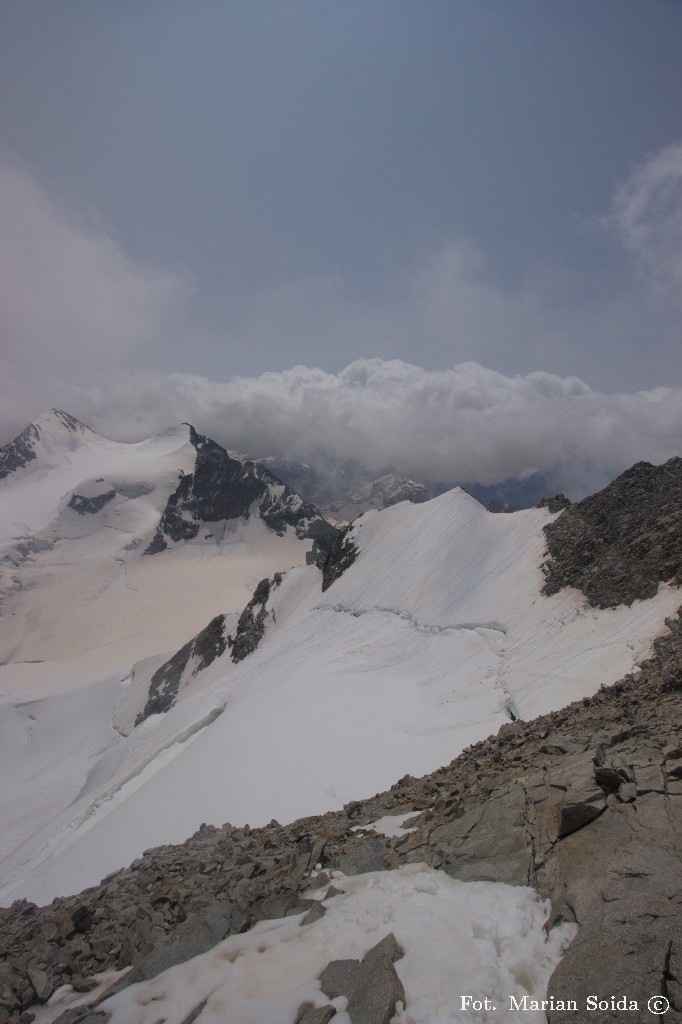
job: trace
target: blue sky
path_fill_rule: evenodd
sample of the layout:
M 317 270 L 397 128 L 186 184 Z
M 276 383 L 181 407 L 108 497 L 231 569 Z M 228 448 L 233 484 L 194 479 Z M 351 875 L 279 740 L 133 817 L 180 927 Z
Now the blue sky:
M 0 259 L 6 432 L 46 405 L 67 404 L 97 419 L 114 394 L 133 394 L 143 374 L 146 385 L 125 413 L 146 427 L 168 372 L 216 382 L 283 372 L 299 364 L 335 375 L 357 359 L 399 360 L 433 375 L 472 361 L 509 379 L 537 371 L 582 380 L 600 394 L 680 387 L 682 254 L 682 5 L 674 0 L 516 0 L 362 0 L 309 0 L 94 3 L 89 0 L 3 0 L 0 12 L 0 181 L 4 207 Z

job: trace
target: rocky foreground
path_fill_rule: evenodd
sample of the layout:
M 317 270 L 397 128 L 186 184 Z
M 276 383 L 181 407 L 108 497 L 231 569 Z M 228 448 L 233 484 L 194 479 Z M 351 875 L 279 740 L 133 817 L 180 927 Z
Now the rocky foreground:
M 665 1021 L 682 1020 L 682 855 L 682 622 L 678 616 L 641 672 L 565 709 L 531 722 L 508 723 L 496 736 L 470 748 L 448 766 L 421 779 L 403 778 L 389 791 L 335 812 L 282 826 L 275 822 L 261 829 L 205 826 L 182 846 L 156 848 L 98 886 L 41 909 L 23 901 L 0 913 L 0 1022 L 29 1022 L 28 1005 L 45 1001 L 64 982 L 86 991 L 92 973 L 134 966 L 118 985 L 145 979 L 212 946 L 227 935 L 246 930 L 257 921 L 309 910 L 318 915 L 324 906 L 305 899 L 309 888 L 331 883 L 327 873 L 335 868 L 352 875 L 420 860 L 460 880 L 489 880 L 536 887 L 553 904 L 549 927 L 561 921 L 576 921 L 580 930 L 550 982 L 549 996 L 585 1004 L 586 997 L 626 993 L 643 1006 L 652 995 L 665 995 L 672 1005 Z M 372 833 L 369 827 L 378 817 L 414 811 L 413 830 L 394 840 Z M 619 1019 L 619 1011 L 584 1013 L 548 1012 L 550 1022 Z M 60 1023 L 106 1021 L 106 1015 L 89 1007 L 65 1012 Z M 311 878 L 310 871 L 319 863 L 324 871 Z
M 131 967 L 113 988 L 145 980 L 208 949 L 228 935 L 243 932 L 258 921 L 304 912 L 312 926 L 334 894 L 332 870 L 352 875 L 421 861 L 456 878 L 533 886 L 552 903 L 548 928 L 565 920 L 578 924 L 577 934 L 550 981 L 548 996 L 557 1005 L 576 1000 L 578 1011 L 548 1010 L 549 1024 L 652 1019 L 646 1010 L 625 1015 L 618 1009 L 586 1011 L 587 996 L 605 1000 L 624 995 L 644 1007 L 652 996 L 666 997 L 671 1007 L 664 1021 L 682 1021 L 682 621 L 678 613 L 640 672 L 564 709 L 530 722 L 515 721 L 422 780 L 405 776 L 388 791 L 324 815 L 256 829 L 204 826 L 182 846 L 156 848 L 90 890 L 40 908 L 21 900 L 0 913 L 0 1024 L 26 1024 L 34 1018 L 27 1007 L 45 1001 L 64 983 L 83 993 L 95 987 L 92 974 Z M 564 523 L 550 540 L 550 586 L 558 573 L 581 572 L 590 583 L 591 600 L 617 603 L 604 582 L 616 575 L 631 601 L 633 564 L 639 559 L 647 576 L 679 582 L 679 500 L 663 501 L 652 512 L 650 486 L 637 487 L 652 468 L 640 463 L 623 487 L 639 489 L 643 500 L 620 520 L 629 540 L 603 529 L 598 543 L 587 543 L 609 502 L 621 503 L 617 492 L 602 492 L 602 505 L 572 505 L 553 525 Z M 322 988 L 330 997 L 345 993 L 352 1024 L 389 1024 L 397 1000 L 410 1001 L 399 980 L 399 948 L 390 934 L 360 962 L 336 961 L 323 973 Z M 390 839 L 370 829 L 378 817 L 411 813 L 406 834 Z M 63 1012 L 58 1024 L 107 1024 L 97 1003 Z M 303 1005 L 297 1024 L 326 1024 L 337 1011 Z M 680 460 L 660 469 L 679 486 Z M 328 888 L 322 902 L 309 897 L 322 886 Z M 199 1004 L 184 1024 L 196 1019 L 203 1008 Z

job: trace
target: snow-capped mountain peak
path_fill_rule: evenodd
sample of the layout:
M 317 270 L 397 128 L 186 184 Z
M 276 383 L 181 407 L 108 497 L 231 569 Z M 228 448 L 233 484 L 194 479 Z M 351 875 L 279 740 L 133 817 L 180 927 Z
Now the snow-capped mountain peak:
M 95 440 L 98 436 L 88 427 L 69 413 L 53 408 L 39 416 L 30 424 L 11 442 L 0 449 L 0 479 L 4 479 L 12 473 L 23 469 L 38 460 L 34 468 L 38 468 L 39 464 L 53 457 L 61 450 L 73 450 L 84 440 Z
M 3 451 L 8 472 L 0 484 L 0 597 L 5 603 L 0 625 L 0 659 L 7 662 L 83 658 L 90 664 L 104 659 L 111 666 L 174 650 L 220 612 L 238 615 L 259 580 L 269 573 L 320 560 L 337 534 L 316 509 L 258 464 L 231 459 L 222 447 L 186 423 L 136 443 L 123 443 L 103 438 L 66 413 L 52 411 L 41 416 Z

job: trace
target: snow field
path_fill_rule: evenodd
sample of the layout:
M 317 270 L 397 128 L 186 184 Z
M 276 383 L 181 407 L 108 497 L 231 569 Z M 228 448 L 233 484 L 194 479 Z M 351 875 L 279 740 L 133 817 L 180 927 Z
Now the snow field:
M 395 870 L 348 877 L 334 871 L 333 884 L 343 893 L 325 901 L 326 915 L 312 925 L 301 927 L 302 915 L 260 923 L 246 933 L 230 937 L 205 954 L 169 970 L 148 982 L 125 989 L 101 1004 L 112 1016 L 111 1024 L 179 1024 L 205 999 L 209 1000 L 197 1019 L 197 1024 L 293 1024 L 300 1002 L 309 1001 L 320 1006 L 328 1002 L 316 979 L 330 960 L 361 957 L 391 931 L 406 952 L 394 965 L 405 989 L 407 1005 L 394 1016 L 395 1024 L 486 1024 L 503 1020 L 508 1024 L 546 1020 L 543 1013 L 509 1011 L 509 995 L 545 998 L 549 978 L 577 928 L 565 924 L 546 935 L 543 927 L 549 910 L 533 890 L 496 883 L 460 882 L 418 863 Z M 497 1011 L 461 1011 L 461 996 L 489 997 Z M 349 1024 L 343 997 L 334 1000 L 339 1024 Z
M 528 718 L 567 705 L 630 672 L 679 603 L 679 591 L 663 585 L 653 600 L 605 611 L 590 609 L 577 591 L 566 590 L 550 598 L 542 595 L 543 525 L 552 518 L 544 509 L 494 516 L 457 489 L 421 506 L 405 504 L 361 517 L 353 531 L 360 553 L 352 566 L 322 595 L 319 570 L 311 566 L 290 570 L 269 597 L 266 633 L 257 650 L 237 666 L 225 655 L 187 684 L 174 708 L 131 730 L 135 709 L 143 705 L 152 669 L 120 676 L 122 693 L 115 715 L 104 701 L 100 720 L 111 728 L 108 745 L 89 748 L 88 783 L 72 805 L 53 806 L 44 831 L 6 859 L 0 897 L 4 903 L 20 895 L 41 902 L 97 882 L 150 847 L 187 838 L 203 823 L 257 824 L 321 813 L 389 787 L 406 772 L 418 777 L 452 761 L 465 747 L 497 731 L 512 715 Z M 44 808 L 51 806 L 40 786 L 51 786 L 61 767 L 59 761 L 50 775 L 37 773 L 22 795 Z M 192 544 L 144 561 L 190 558 Z M 96 709 L 84 731 L 99 735 Z M 190 561 L 200 580 L 207 561 Z M 237 560 L 224 559 L 231 574 Z M 174 649 L 188 638 L 184 631 Z

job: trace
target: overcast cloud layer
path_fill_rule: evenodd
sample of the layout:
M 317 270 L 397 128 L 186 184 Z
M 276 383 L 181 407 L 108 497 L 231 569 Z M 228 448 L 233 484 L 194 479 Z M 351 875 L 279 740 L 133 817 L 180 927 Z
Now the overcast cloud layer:
M 573 377 L 535 371 L 522 375 L 490 370 L 471 360 L 446 370 L 427 370 L 402 360 L 358 359 L 337 374 L 304 367 L 218 382 L 198 375 L 129 369 L 131 361 L 143 366 L 158 346 L 186 345 L 191 291 L 187 277 L 132 261 L 102 227 L 75 221 L 41 190 L 26 170 L 7 164 L 0 168 L 0 190 L 5 200 L 0 241 L 0 296 L 8 344 L 3 357 L 3 433 L 7 441 L 44 407 L 62 404 L 106 435 L 131 441 L 185 419 L 233 449 L 314 459 L 324 454 L 356 460 L 375 471 L 389 466 L 423 480 L 492 483 L 545 471 L 572 494 L 585 493 L 641 458 L 657 463 L 679 452 L 682 435 L 682 389 L 665 386 L 628 393 L 604 393 Z M 461 242 L 446 247 L 415 275 L 395 308 L 353 309 L 347 330 L 400 333 L 402 320 L 418 322 L 423 332 L 481 333 L 501 344 L 522 333 L 527 350 L 552 336 L 552 314 L 538 287 L 505 292 L 488 282 L 479 253 Z M 636 301 L 619 305 L 619 316 L 636 316 L 636 303 L 655 302 L 679 316 L 682 275 L 682 144 L 677 142 L 638 166 L 617 190 L 604 225 L 621 238 L 639 279 Z M 275 332 L 288 306 L 300 304 L 314 315 L 316 304 L 341 303 L 332 281 L 326 289 L 317 282 L 293 286 L 263 300 L 250 329 Z M 597 306 L 590 314 L 593 325 L 610 317 L 610 308 Z
M 362 3 L 183 3 L 116 5 L 7 0 L 0 13 L 0 441 L 9 440 L 45 407 L 62 406 L 110 436 L 133 439 L 186 418 L 231 448 L 311 457 L 321 451 L 437 481 L 459 479 L 483 483 L 555 469 L 558 485 L 582 492 L 640 458 L 658 461 L 680 451 L 682 364 L 682 142 L 678 137 L 682 90 L 682 9 L 679 5 L 521 0 L 518 4 Z
M 337 375 L 303 367 L 220 383 L 189 375 L 158 376 L 151 373 L 109 379 L 105 384 L 86 392 L 75 388 L 66 396 L 68 407 L 104 435 L 134 441 L 181 420 L 189 422 L 230 449 L 262 455 L 282 455 L 324 464 L 324 458 L 351 459 L 373 471 L 390 468 L 424 481 L 496 483 L 511 477 L 523 478 L 541 472 L 575 498 L 600 487 L 637 460 L 661 462 L 678 453 L 682 427 L 682 389 L 661 388 L 636 393 L 606 395 L 593 390 L 577 378 L 563 378 L 543 372 L 509 377 L 468 362 L 446 371 L 428 371 L 401 361 L 357 360 Z

